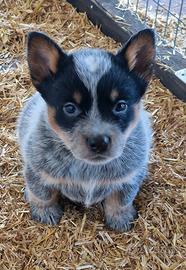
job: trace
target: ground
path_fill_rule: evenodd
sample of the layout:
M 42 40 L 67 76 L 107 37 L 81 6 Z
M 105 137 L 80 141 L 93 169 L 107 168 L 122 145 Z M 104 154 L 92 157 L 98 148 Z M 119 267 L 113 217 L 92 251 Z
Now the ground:
M 31 30 L 42 30 L 53 38 L 66 50 L 87 46 L 104 48 L 114 52 L 119 46 L 113 40 L 105 36 L 87 20 L 86 15 L 77 13 L 72 7 L 63 0 L 43 1 L 8 1 L 1 2 L 1 33 L 2 45 L 0 59 L 1 67 L 0 80 L 1 116 L 0 114 L 1 136 L 0 140 L 1 148 L 0 153 L 1 157 L 0 162 L 1 167 L 0 192 L 0 269 L 5 270 L 23 270 L 86 269 L 124 269 L 128 270 L 143 269 L 149 269 L 178 270 L 185 269 L 184 222 L 183 210 L 184 206 L 184 182 L 186 178 L 184 152 L 184 142 L 186 118 L 186 106 L 170 94 L 168 90 L 164 88 L 158 80 L 154 78 L 145 99 L 145 106 L 152 115 L 154 130 L 154 147 L 149 167 L 150 172 L 148 178 L 136 200 L 137 207 L 140 209 L 139 216 L 132 231 L 125 233 L 116 233 L 105 228 L 102 214 L 97 206 L 87 209 L 80 208 L 68 203 L 65 214 L 58 226 L 51 227 L 39 224 L 31 220 L 28 204 L 24 201 L 23 194 L 24 183 L 22 172 L 21 160 L 15 134 L 15 128 L 17 116 L 26 99 L 33 93 L 34 89 L 31 84 L 25 59 L 25 35 Z

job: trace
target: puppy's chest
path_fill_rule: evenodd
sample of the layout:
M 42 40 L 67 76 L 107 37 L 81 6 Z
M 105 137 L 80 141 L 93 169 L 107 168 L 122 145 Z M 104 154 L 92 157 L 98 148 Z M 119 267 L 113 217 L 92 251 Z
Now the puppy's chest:
M 110 178 L 111 178 L 111 170 L 105 171 L 102 169 L 98 169 L 90 167 L 85 167 L 80 165 L 76 163 L 68 163 L 63 166 L 60 165 L 65 163 L 63 162 L 65 161 L 57 160 L 57 162 L 51 162 L 54 160 L 49 160 L 51 161 L 46 163 L 48 167 L 44 166 L 43 170 L 49 172 L 42 175 L 42 177 L 47 185 L 50 185 L 58 188 L 62 194 L 68 198 L 73 201 L 82 203 L 88 206 L 103 200 L 112 190 L 111 182 Z
M 89 206 L 95 203 L 102 201 L 111 191 L 111 187 L 108 185 L 103 185 L 101 181 L 95 180 L 90 180 L 86 182 L 85 181 L 71 182 L 63 184 L 60 187 L 61 193 L 68 198 L 73 201 L 82 203 L 87 206 Z

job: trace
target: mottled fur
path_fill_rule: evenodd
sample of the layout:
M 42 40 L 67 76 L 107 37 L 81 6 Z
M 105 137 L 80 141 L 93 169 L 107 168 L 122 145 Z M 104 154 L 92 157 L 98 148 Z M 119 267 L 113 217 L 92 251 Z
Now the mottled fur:
M 71 73 L 75 82 L 79 80 L 73 87 L 72 98 L 77 103 L 83 102 L 87 111 L 78 121 L 69 124 L 70 120 L 62 123 L 58 111 L 59 104 L 59 97 L 54 100 L 49 91 L 56 91 L 58 84 L 64 86 L 64 82 L 55 83 L 55 77 L 52 82 L 43 83 L 43 78 L 49 74 L 50 66 L 48 67 L 47 74 L 43 74 L 40 82 L 41 73 L 46 71 L 40 71 L 39 76 L 34 75 L 39 66 L 31 64 L 33 50 L 37 50 L 38 43 L 48 43 L 44 47 L 47 51 L 52 45 L 52 52 L 49 57 L 55 57 L 51 61 L 53 70 L 58 60 L 59 48 L 49 39 L 42 34 L 33 33 L 30 43 L 35 41 L 34 47 L 28 48 L 28 58 L 31 75 L 34 84 L 39 92 L 33 95 L 28 101 L 23 109 L 18 122 L 18 136 L 25 167 L 24 172 L 26 184 L 25 196 L 30 204 L 33 218 L 41 223 L 56 224 L 60 219 L 63 213 L 62 205 L 60 199 L 60 194 L 67 197 L 71 200 L 89 206 L 95 203 L 102 202 L 105 210 L 106 223 L 112 228 L 118 230 L 128 230 L 136 214 L 132 203 L 146 175 L 151 143 L 151 128 L 148 114 L 143 108 L 140 99 L 143 94 L 138 92 L 145 91 L 148 81 L 144 81 L 140 78 L 142 74 L 132 73 L 127 67 L 127 58 L 123 66 L 113 60 L 115 56 L 98 49 L 83 49 L 72 53 L 67 56 L 73 58 L 74 69 Z M 123 122 L 117 123 L 117 119 L 106 112 L 108 106 L 100 105 L 104 97 L 101 97 L 103 91 L 97 90 L 105 84 L 107 74 L 114 68 L 114 64 L 119 69 L 128 70 L 121 74 L 126 82 L 128 95 L 131 100 L 131 113 Z M 101 135 L 106 134 L 111 138 L 111 144 L 106 152 L 101 155 L 96 155 L 87 147 L 85 138 Z M 112 102 L 119 98 L 120 94 L 114 84 L 108 95 Z M 153 44 L 153 34 L 148 30 L 143 34 L 148 36 L 148 43 L 150 38 Z M 134 67 L 139 58 L 136 60 L 130 51 Z M 47 56 L 42 50 L 42 63 Z M 87 103 L 83 101 L 85 94 L 91 96 L 87 98 Z M 153 61 L 154 55 L 149 55 L 148 61 Z M 49 83 L 49 89 L 46 95 L 43 89 L 47 89 Z M 132 94 L 132 87 L 136 89 L 136 93 Z M 66 84 L 72 79 L 66 77 Z M 63 70 L 63 66 L 58 68 Z M 119 70 L 117 74 L 123 72 Z

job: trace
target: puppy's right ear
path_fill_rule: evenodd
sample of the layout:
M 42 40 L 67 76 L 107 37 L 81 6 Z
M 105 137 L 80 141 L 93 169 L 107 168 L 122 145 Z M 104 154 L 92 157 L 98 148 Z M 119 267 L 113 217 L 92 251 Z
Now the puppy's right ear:
M 31 32 L 28 36 L 27 57 L 30 73 L 34 86 L 40 91 L 40 87 L 42 83 L 46 80 L 52 80 L 57 72 L 58 71 L 59 61 L 66 57 L 66 54 L 62 52 L 61 48 L 51 39 L 49 37 L 42 33 L 36 32 Z

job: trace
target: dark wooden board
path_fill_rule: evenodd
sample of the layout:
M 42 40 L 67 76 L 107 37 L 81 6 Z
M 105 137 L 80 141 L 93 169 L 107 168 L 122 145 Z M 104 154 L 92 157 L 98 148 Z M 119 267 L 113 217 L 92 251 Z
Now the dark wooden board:
M 127 10 L 122 11 L 116 8 L 117 0 L 66 0 L 70 3 L 80 12 L 86 12 L 88 17 L 94 24 L 99 26 L 104 34 L 111 37 L 118 42 L 125 43 L 133 34 L 146 27 L 142 22 L 140 22 L 136 15 Z M 182 100 L 186 102 L 186 84 L 175 75 L 175 71 L 182 69 L 186 67 L 186 59 L 183 58 L 181 54 L 177 52 L 173 55 L 171 48 L 164 46 L 157 46 L 157 61 L 155 69 L 155 74 L 168 89 L 177 97 Z

